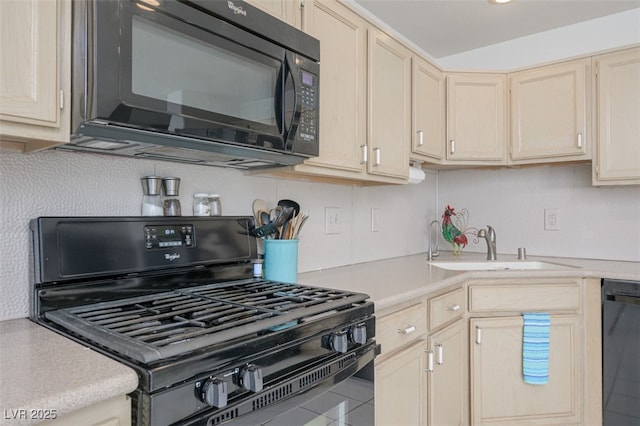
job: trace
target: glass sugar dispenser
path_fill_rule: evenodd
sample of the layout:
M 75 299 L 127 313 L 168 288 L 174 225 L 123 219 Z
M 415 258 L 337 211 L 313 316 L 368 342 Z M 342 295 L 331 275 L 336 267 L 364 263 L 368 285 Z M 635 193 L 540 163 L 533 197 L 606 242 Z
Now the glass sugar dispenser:
M 143 198 L 141 208 L 141 216 L 163 216 L 164 213 L 161 194 L 162 190 L 162 178 L 157 176 L 144 176 L 141 180 L 143 191 Z

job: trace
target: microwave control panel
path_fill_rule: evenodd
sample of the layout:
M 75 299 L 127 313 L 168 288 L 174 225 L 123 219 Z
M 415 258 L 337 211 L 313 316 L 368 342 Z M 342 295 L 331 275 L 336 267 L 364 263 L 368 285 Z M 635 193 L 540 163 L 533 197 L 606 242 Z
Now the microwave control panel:
M 318 87 L 317 76 L 305 70 L 300 70 L 301 89 L 302 111 L 299 123 L 298 135 L 300 139 L 311 142 L 317 140 L 318 116 Z

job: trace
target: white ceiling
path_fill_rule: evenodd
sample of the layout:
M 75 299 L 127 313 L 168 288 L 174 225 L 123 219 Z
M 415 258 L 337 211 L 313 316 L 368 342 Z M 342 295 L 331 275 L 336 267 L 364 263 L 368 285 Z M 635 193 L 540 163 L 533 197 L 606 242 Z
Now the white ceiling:
M 509 4 L 494 5 L 485 0 L 354 0 L 359 4 L 436 59 L 494 44 L 529 35 L 609 15 L 640 7 L 640 0 L 514 0 Z

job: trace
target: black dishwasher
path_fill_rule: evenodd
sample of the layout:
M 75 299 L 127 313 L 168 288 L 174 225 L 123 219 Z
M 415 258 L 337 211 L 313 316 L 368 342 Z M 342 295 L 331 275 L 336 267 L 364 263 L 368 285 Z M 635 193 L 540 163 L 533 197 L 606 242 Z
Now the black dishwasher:
M 613 426 L 640 425 L 640 282 L 613 280 L 603 280 L 602 289 L 602 315 L 603 391 L 603 426 Z

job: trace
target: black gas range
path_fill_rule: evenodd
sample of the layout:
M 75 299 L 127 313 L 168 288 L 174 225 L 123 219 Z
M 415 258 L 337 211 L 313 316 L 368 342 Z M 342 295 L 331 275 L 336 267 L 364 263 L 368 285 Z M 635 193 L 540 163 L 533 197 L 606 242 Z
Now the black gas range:
M 275 282 L 253 277 L 253 261 L 257 258 L 255 238 L 251 236 L 252 218 L 240 216 L 228 217 L 42 217 L 32 221 L 34 278 L 31 319 L 132 367 L 139 375 L 139 387 L 131 394 L 133 425 L 218 425 L 265 412 L 274 413 L 281 402 L 300 395 L 318 393 L 350 377 L 372 361 L 380 350 L 375 341 L 374 307 L 366 294 L 323 288 Z

